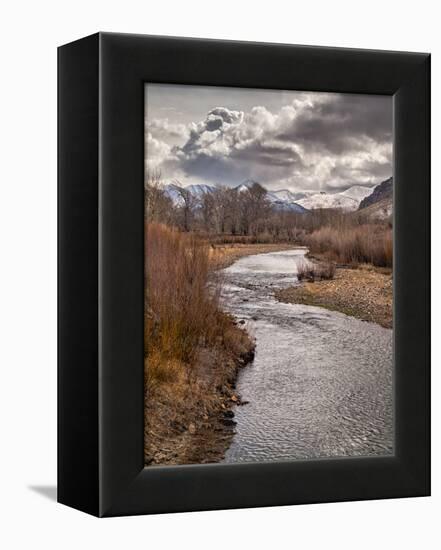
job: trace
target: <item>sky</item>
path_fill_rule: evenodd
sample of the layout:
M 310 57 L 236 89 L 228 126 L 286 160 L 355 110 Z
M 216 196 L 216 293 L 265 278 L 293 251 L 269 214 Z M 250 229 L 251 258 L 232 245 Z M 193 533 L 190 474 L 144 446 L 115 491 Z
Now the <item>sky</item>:
M 393 151 L 392 120 L 393 105 L 391 96 L 343 94 L 251 89 L 224 87 L 155 84 L 145 84 L 145 158 L 146 174 L 159 171 L 164 183 L 178 182 L 182 185 L 201 184 L 236 186 L 246 180 L 258 181 L 269 190 L 315 191 L 340 192 L 354 185 L 374 185 L 392 176 L 392 155 Z

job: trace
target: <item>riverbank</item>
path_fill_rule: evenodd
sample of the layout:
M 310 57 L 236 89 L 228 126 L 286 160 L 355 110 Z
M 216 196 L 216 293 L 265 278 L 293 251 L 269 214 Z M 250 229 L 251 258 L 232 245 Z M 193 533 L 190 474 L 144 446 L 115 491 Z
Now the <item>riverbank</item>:
M 378 268 L 371 265 L 363 264 L 357 267 L 337 267 L 334 279 L 303 283 L 297 286 L 277 291 L 275 295 L 278 300 L 284 302 L 316 306 L 344 313 L 362 320 L 373 322 L 387 328 L 392 328 L 393 307 L 392 270 L 384 268 Z
M 254 355 L 254 343 L 249 336 L 231 320 L 230 335 L 235 341 L 235 349 L 215 349 L 201 348 L 198 359 L 190 371 L 185 372 L 180 368 L 181 376 L 177 376 L 172 382 L 149 385 L 145 386 L 145 439 L 144 452 L 146 465 L 171 465 L 213 463 L 221 460 L 229 446 L 234 434 L 233 405 L 241 405 L 240 396 L 235 392 L 236 381 L 239 370 L 252 360 Z
M 150 320 L 145 324 L 150 336 L 145 346 L 151 352 L 146 357 L 144 456 L 146 466 L 212 463 L 221 461 L 233 438 L 235 422 L 233 408 L 242 405 L 241 398 L 235 389 L 238 372 L 254 358 L 255 340 L 229 315 L 219 310 L 207 327 L 219 325 L 216 338 L 203 338 L 195 351 L 191 364 L 157 355 L 151 351 L 151 331 Z M 288 249 L 289 245 L 257 244 L 228 244 L 211 247 L 208 260 L 210 270 L 225 268 L 244 256 Z

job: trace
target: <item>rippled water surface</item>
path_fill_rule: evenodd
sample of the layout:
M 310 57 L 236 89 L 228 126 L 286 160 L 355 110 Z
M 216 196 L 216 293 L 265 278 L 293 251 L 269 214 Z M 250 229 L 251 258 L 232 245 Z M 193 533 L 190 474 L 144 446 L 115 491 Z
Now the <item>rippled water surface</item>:
M 224 460 L 228 462 L 242 462 L 344 456 L 364 456 L 389 454 L 393 452 L 392 345 L 392 330 L 338 313 L 311 306 L 279 303 L 273 296 L 274 289 L 295 285 L 297 265 L 304 260 L 305 249 L 297 249 L 242 258 L 224 271 L 225 285 L 223 297 L 224 307 L 240 320 L 245 320 L 247 329 L 256 337 L 256 359 L 239 373 L 238 386 L 242 399 L 250 403 L 236 408 L 236 434 Z

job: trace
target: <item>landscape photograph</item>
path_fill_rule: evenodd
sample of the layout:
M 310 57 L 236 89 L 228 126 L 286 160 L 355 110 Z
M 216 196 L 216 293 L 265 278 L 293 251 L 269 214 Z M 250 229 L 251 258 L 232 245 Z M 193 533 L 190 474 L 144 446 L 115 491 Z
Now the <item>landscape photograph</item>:
M 161 84 L 145 84 L 145 148 L 144 459 L 146 467 L 220 463 L 245 463 L 393 455 L 394 451 L 393 340 L 393 188 L 400 183 L 393 180 L 393 108 L 391 96 Z

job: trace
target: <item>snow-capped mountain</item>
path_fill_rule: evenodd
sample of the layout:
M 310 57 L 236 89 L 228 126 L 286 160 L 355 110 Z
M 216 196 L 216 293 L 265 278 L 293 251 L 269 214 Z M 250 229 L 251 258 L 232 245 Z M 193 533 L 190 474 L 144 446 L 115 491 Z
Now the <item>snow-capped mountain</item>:
M 184 201 L 180 190 L 181 189 L 178 185 L 172 184 L 168 184 L 170 185 L 165 186 L 163 191 L 166 196 L 170 198 L 173 203 L 174 204 L 178 206 L 182 205 Z
M 249 186 L 248 186 L 244 184 L 240 184 L 239 186 L 235 187 L 235 190 L 240 193 L 243 192 L 245 192 L 249 190 Z
M 194 196 L 196 197 L 200 197 L 207 193 L 212 193 L 215 189 L 215 187 L 205 184 L 193 184 L 195 185 L 190 185 L 185 188 L 188 191 Z
M 274 210 L 280 211 L 297 213 L 304 214 L 310 211 L 296 202 L 290 202 L 282 201 L 276 200 L 278 201 L 271 201 L 272 206 Z
M 267 191 L 266 199 L 267 198 L 275 210 L 288 212 L 301 213 L 306 213 L 308 210 L 296 202 L 295 197 L 300 194 L 294 193 L 288 190 L 272 191 L 265 190 Z M 253 187 L 257 182 L 251 180 L 247 180 L 235 188 L 236 191 L 240 193 L 247 191 Z M 300 195 L 305 196 L 302 192 Z
M 245 180 L 244 182 L 234 188 L 236 191 L 240 193 L 243 192 L 250 190 L 254 185 L 259 183 L 253 180 Z
M 299 213 L 305 213 L 309 211 L 297 202 L 292 198 L 295 194 L 285 190 L 281 192 L 278 191 L 274 192 L 267 192 L 267 198 L 275 209 L 279 211 L 289 211 Z
M 357 209 L 360 201 L 340 193 L 336 193 L 332 194 L 324 192 L 310 194 L 305 198 L 296 202 L 308 210 L 321 209 L 337 209 L 341 209 L 347 211 L 353 211 Z
M 351 198 L 352 198 L 360 202 L 366 197 L 370 195 L 375 187 L 375 185 L 367 186 L 355 185 L 338 194 Z
M 303 192 L 293 192 L 289 190 L 283 189 L 285 190 L 272 191 L 267 193 L 272 196 L 277 200 L 288 202 L 294 202 L 307 197 L 307 193 Z
M 369 186 L 353 185 L 344 191 L 336 193 L 304 191 L 300 192 L 292 191 L 287 189 L 275 190 L 267 190 L 267 198 L 276 210 L 303 213 L 316 209 L 329 209 L 336 208 L 346 211 L 354 211 L 358 209 L 361 202 L 364 203 L 366 198 L 371 196 L 375 186 Z M 206 184 L 194 184 L 181 188 L 175 184 L 169 184 L 164 189 L 165 193 L 171 198 L 174 204 L 181 205 L 185 202 L 181 191 L 189 192 L 196 201 L 200 201 L 205 194 L 214 192 L 217 187 Z M 242 193 L 250 190 L 257 182 L 251 180 L 247 180 L 234 188 L 235 192 Z
M 188 193 L 196 200 L 201 198 L 204 194 L 213 192 L 215 189 L 215 187 L 208 185 L 204 184 L 200 184 L 190 185 L 186 187 L 181 187 L 176 184 L 172 184 L 167 185 L 164 189 L 164 193 L 171 199 L 174 204 L 179 206 L 183 204 L 184 202 L 183 192 Z

